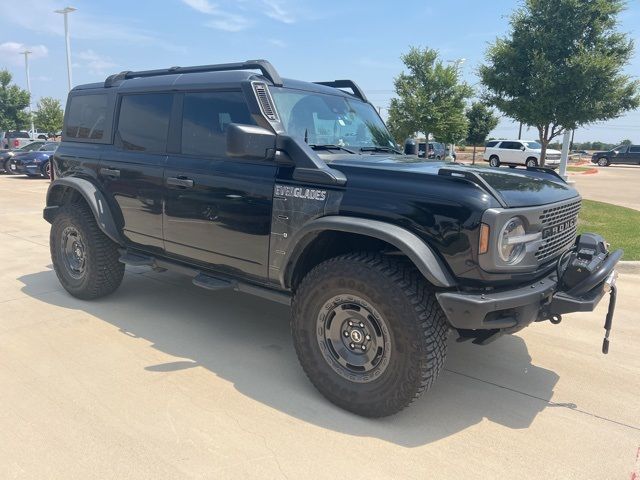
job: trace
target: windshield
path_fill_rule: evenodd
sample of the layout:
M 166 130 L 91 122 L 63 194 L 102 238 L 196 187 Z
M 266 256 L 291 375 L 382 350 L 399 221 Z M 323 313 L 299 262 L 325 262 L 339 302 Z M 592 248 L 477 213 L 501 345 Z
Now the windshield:
M 371 105 L 358 100 L 335 95 L 330 95 L 276 87 L 272 87 L 271 92 L 284 127 L 288 134 L 304 140 L 310 145 L 335 145 L 343 147 L 362 148 L 380 147 L 396 149 L 396 146 L 391 135 L 377 113 Z
M 528 148 L 533 149 L 541 149 L 542 147 L 540 143 L 533 141 L 527 141 L 529 142 L 524 142 L 524 143 Z

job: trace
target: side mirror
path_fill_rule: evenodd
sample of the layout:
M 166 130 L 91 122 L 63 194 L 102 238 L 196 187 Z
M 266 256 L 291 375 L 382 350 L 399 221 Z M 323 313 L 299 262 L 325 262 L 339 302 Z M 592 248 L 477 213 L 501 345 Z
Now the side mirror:
M 253 125 L 248 125 L 231 123 L 227 126 L 226 149 L 227 156 L 235 158 L 264 160 L 273 158 L 275 154 L 276 138 L 276 134 L 265 128 Z
M 620 152 L 616 150 L 612 153 L 614 153 L 614 155 L 618 155 L 619 153 Z
M 526 147 L 525 146 L 521 146 L 521 150 L 524 151 L 526 150 Z

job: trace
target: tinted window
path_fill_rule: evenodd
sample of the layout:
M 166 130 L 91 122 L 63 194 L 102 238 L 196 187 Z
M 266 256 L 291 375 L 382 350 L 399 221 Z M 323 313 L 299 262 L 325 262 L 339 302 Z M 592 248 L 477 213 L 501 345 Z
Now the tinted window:
M 173 94 L 167 93 L 128 95 L 122 97 L 119 115 L 116 137 L 116 144 L 126 150 L 154 152 L 164 152 L 166 148 L 168 129 L 173 99 Z
M 486 144 L 486 148 L 491 148 L 496 146 L 499 142 L 497 141 L 491 141 Z
M 65 131 L 66 137 L 81 139 L 103 139 L 107 112 L 107 95 L 76 95 L 71 98 L 66 119 L 66 126 Z
M 522 144 L 519 142 L 507 141 L 505 141 L 501 143 L 500 148 L 507 149 L 511 149 L 516 150 L 521 148 Z
M 628 147 L 626 146 L 621 145 L 621 146 L 616 147 L 613 149 L 619 153 L 626 153 Z
M 631 146 L 629 152 L 632 153 L 640 153 L 640 146 Z
M 226 130 L 229 123 L 254 124 L 242 93 L 238 92 L 208 92 L 206 93 L 188 93 L 184 95 L 182 133 L 182 145 L 181 150 L 183 154 L 214 156 L 224 155 L 226 151 Z

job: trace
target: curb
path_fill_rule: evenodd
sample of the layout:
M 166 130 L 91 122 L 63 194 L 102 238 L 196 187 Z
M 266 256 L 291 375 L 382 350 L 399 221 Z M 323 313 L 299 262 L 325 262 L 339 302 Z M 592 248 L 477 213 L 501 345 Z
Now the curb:
M 621 261 L 617 264 L 616 269 L 619 273 L 632 274 L 640 274 L 640 261 Z

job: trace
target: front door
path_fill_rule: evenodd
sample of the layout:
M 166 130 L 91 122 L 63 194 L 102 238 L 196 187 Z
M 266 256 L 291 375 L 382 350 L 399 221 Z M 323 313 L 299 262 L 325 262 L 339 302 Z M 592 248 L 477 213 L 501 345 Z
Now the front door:
M 136 247 L 158 253 L 163 250 L 162 219 L 162 197 L 164 192 L 163 175 L 166 159 L 166 146 L 169 122 L 174 94 L 166 93 L 124 95 L 121 99 L 115 137 L 114 147 L 102 153 L 98 171 L 98 175 L 104 191 L 108 193 L 110 201 L 118 207 L 120 218 L 116 219 L 121 225 L 124 236 Z
M 175 115 L 180 124 L 171 132 L 179 137 L 174 152 L 169 154 L 164 175 L 165 185 L 164 236 L 166 252 L 172 256 L 196 261 L 211 269 L 264 281 L 268 274 L 268 252 L 271 223 L 272 198 L 277 166 L 271 161 L 245 161 L 226 157 L 226 128 L 230 123 L 253 124 L 243 92 L 237 91 L 182 93 L 177 103 L 183 115 Z

